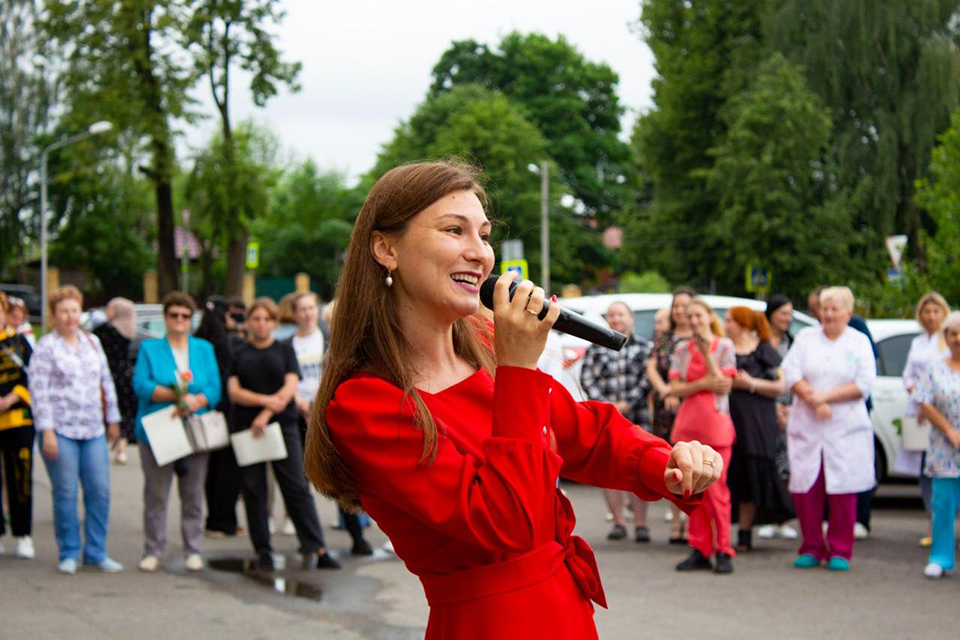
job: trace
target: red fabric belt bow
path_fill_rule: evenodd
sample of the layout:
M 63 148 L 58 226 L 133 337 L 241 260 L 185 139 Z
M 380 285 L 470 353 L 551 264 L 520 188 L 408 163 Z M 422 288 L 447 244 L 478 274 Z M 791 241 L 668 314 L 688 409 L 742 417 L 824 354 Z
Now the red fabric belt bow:
M 586 597 L 603 607 L 608 608 L 594 553 L 584 539 L 572 533 L 575 523 L 575 517 L 571 503 L 558 489 L 557 496 L 560 507 L 557 516 L 557 539 L 564 547 L 565 564 Z

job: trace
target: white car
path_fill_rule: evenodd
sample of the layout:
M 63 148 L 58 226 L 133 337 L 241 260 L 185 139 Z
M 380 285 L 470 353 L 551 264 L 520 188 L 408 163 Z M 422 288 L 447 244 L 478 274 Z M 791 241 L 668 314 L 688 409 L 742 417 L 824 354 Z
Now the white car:
M 912 339 L 922 331 L 916 320 L 868 320 L 867 325 L 872 335 L 878 351 L 877 359 L 878 375 L 872 391 L 873 405 L 872 419 L 876 444 L 876 470 L 878 481 L 882 482 L 888 477 L 906 477 L 905 475 L 892 470 L 901 438 L 901 427 L 907 403 L 907 393 L 902 382 L 902 375 Z

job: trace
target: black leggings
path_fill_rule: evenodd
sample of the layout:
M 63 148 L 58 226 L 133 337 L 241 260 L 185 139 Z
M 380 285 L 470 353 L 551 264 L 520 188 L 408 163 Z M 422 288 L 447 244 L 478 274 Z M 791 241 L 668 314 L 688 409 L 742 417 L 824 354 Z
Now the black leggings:
M 30 536 L 32 527 L 32 454 L 35 436 L 34 426 L 23 426 L 0 430 L 0 448 L 2 455 L 6 488 L 10 513 L 10 521 L 13 537 Z M 5 533 L 5 524 L 3 514 L 3 498 L 2 494 L 3 482 L 0 480 L 0 537 Z

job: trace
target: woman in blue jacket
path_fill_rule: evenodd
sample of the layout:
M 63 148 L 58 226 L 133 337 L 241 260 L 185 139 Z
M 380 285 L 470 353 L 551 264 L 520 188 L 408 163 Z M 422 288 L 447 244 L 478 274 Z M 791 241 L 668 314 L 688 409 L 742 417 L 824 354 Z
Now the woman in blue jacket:
M 199 453 L 163 466 L 158 466 L 151 450 L 142 422 L 143 416 L 165 408 L 178 412 L 182 417 L 204 413 L 217 405 L 221 396 L 221 379 L 213 346 L 208 341 L 190 336 L 192 318 L 195 308 L 192 298 L 181 292 L 172 292 L 163 299 L 163 311 L 167 334 L 165 338 L 146 341 L 140 347 L 133 378 L 134 391 L 138 399 L 138 407 L 135 434 L 139 442 L 141 462 L 144 475 L 144 526 L 145 542 L 144 555 L 139 565 L 140 570 L 147 572 L 157 571 L 162 557 L 166 540 L 166 510 L 172 478 L 176 470 L 181 506 L 181 525 L 188 571 L 200 571 L 204 566 L 200 548 L 203 537 L 203 492 L 209 453 Z M 179 381 L 189 384 L 178 408 L 174 406 L 178 396 L 174 390 Z

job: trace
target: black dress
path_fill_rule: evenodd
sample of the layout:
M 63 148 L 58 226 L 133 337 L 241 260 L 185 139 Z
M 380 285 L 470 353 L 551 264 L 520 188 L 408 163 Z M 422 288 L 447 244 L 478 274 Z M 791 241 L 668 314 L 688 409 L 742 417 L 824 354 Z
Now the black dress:
M 735 513 L 740 502 L 752 502 L 757 506 L 754 524 L 781 523 L 795 516 L 791 497 L 777 467 L 776 460 L 779 443 L 781 436 L 776 417 L 775 399 L 737 389 L 730 394 L 730 413 L 735 427 L 737 440 L 733 448 L 728 477 L 728 482 Z M 776 381 L 781 357 L 768 342 L 761 342 L 756 350 L 748 355 L 736 355 L 737 368 L 756 378 Z

